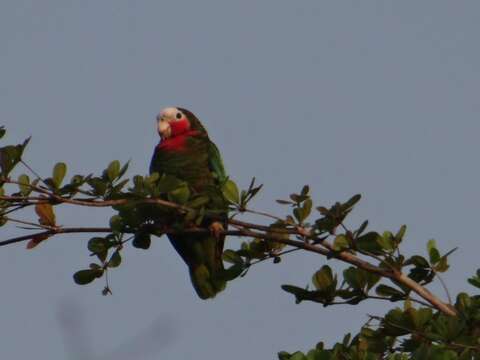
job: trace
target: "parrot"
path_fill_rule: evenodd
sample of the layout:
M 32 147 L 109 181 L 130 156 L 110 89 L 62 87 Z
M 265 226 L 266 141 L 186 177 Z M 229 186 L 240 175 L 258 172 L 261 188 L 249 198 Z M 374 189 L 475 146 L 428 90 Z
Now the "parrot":
M 221 191 L 221 185 L 228 179 L 220 152 L 215 144 L 211 141 L 205 128 L 194 114 L 185 108 L 177 107 L 167 107 L 156 116 L 157 130 L 161 140 L 154 150 L 149 169 L 150 174 L 157 173 L 161 176 L 166 175 L 173 176 L 187 183 L 192 195 L 208 195 L 208 202 L 204 208 L 224 211 L 224 219 L 220 221 L 205 218 L 201 225 L 209 228 L 210 232 L 206 234 L 168 234 L 171 243 L 188 267 L 191 281 L 196 292 L 201 299 L 209 299 L 213 298 L 226 287 L 226 282 L 222 277 L 224 270 L 222 258 L 225 237 L 222 233 L 226 226 L 228 203 Z

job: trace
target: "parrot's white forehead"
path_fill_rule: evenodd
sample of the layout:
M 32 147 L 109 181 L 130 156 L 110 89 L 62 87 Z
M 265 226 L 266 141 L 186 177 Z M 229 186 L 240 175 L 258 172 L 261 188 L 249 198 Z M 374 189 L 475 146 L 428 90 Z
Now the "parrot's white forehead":
M 162 109 L 159 115 L 161 116 L 159 117 L 171 118 L 175 118 L 176 115 L 179 111 L 179 109 L 175 107 L 168 107 L 163 109 Z

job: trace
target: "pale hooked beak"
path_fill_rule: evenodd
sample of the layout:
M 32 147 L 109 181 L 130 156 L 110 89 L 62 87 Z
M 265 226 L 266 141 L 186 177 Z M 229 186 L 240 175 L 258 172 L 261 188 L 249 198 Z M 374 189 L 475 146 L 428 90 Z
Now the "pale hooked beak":
M 162 117 L 158 117 L 160 118 L 157 118 L 157 122 L 158 132 L 160 136 L 162 139 L 169 138 L 171 135 L 171 128 L 169 122 Z

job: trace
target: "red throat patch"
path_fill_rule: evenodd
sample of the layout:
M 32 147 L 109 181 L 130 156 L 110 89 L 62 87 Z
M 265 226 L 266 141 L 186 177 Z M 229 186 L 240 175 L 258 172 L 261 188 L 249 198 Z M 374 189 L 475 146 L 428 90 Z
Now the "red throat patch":
M 186 119 L 185 119 L 178 121 L 174 121 L 169 123 L 171 131 L 171 137 L 174 137 L 182 134 L 190 130 L 190 122 Z
M 188 123 L 188 127 L 184 128 L 185 130 L 178 132 L 176 130 L 180 130 L 180 126 L 175 129 L 172 126 L 172 133 L 171 137 L 161 140 L 157 147 L 159 150 L 172 151 L 181 151 L 185 149 L 186 142 L 188 138 L 200 135 L 200 132 L 196 130 L 190 130 L 190 126 Z

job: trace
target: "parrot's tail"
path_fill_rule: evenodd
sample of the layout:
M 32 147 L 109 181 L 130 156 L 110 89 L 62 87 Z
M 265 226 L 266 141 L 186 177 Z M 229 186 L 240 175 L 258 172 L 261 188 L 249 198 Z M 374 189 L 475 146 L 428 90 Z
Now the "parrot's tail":
M 210 271 L 206 264 L 201 264 L 189 267 L 189 271 L 192 284 L 196 292 L 201 299 L 205 299 L 214 298 L 216 295 L 218 293 L 225 289 L 226 285 L 226 281 L 220 277 L 223 271 L 223 263 L 220 268 L 213 271 Z
M 218 239 L 211 235 L 205 236 L 195 236 L 197 237 L 174 235 L 176 236 L 168 236 L 172 244 L 188 266 L 192 284 L 196 292 L 201 299 L 208 299 L 214 297 L 226 287 L 226 277 L 222 259 L 223 245 L 223 239 Z

